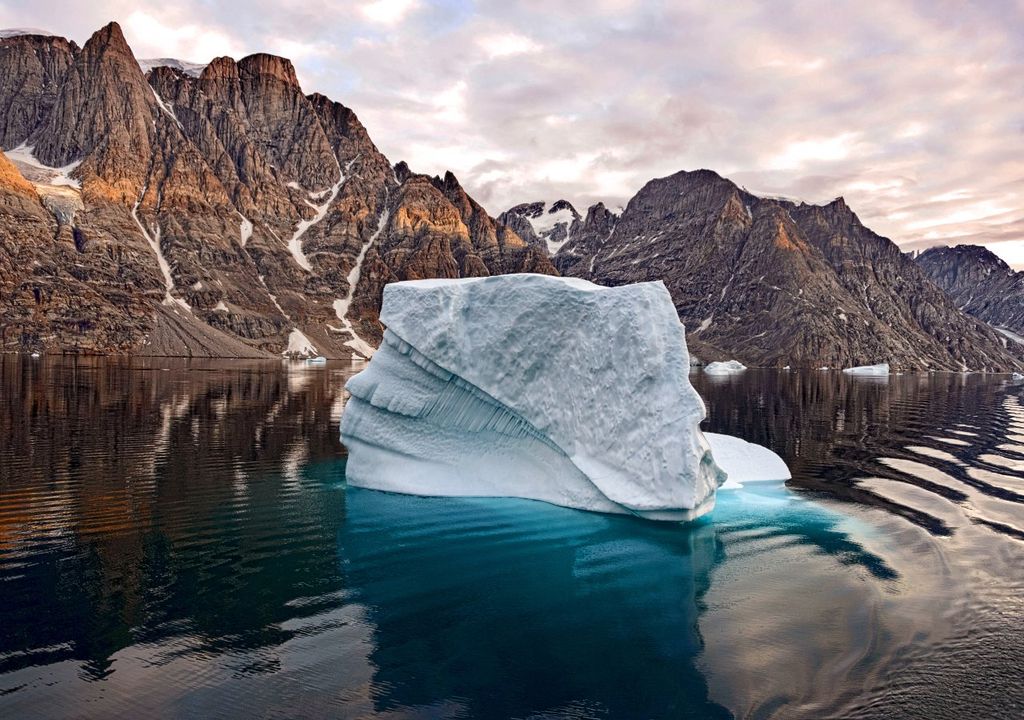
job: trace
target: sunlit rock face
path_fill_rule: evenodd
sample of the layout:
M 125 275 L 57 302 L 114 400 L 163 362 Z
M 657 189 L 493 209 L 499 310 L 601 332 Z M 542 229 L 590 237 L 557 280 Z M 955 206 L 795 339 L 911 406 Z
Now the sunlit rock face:
M 573 508 L 614 513 L 630 513 L 656 520 L 688 520 L 709 511 L 725 474 L 714 463 L 708 443 L 698 427 L 706 412 L 703 403 L 687 379 L 689 360 L 682 328 L 668 292 L 660 281 L 608 288 L 577 279 L 523 274 L 482 278 L 401 282 L 385 287 L 381 319 L 387 328 L 382 345 L 366 369 L 347 383 L 351 396 L 342 421 L 342 438 L 350 451 L 346 474 L 351 485 L 421 495 L 502 496 L 535 499 Z

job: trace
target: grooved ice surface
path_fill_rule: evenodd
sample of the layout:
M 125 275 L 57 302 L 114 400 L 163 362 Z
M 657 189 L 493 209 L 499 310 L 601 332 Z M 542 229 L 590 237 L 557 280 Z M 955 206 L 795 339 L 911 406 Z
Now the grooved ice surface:
M 710 510 L 725 474 L 714 464 L 707 441 L 697 427 L 705 414 L 703 402 L 688 381 L 688 355 L 681 325 L 667 290 L 660 281 L 606 289 L 583 280 L 536 275 L 509 275 L 483 278 L 392 283 L 385 288 L 381 320 L 387 327 L 383 344 L 365 370 L 348 381 L 351 397 L 342 420 L 342 437 L 350 452 L 346 475 L 351 485 L 422 495 L 506 496 L 537 499 L 569 507 L 608 512 L 633 513 L 654 519 L 690 519 Z

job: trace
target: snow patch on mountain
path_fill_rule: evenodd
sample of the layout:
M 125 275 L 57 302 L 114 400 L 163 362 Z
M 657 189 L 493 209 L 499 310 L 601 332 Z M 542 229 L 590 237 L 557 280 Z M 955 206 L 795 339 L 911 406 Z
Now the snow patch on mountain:
M 315 357 L 319 355 L 317 348 L 311 342 L 298 328 L 294 328 L 289 335 L 287 348 L 281 354 L 285 356 L 298 358 L 302 357 Z
M 55 187 L 64 186 L 80 190 L 81 182 L 69 175 L 80 165 L 81 159 L 62 167 L 54 167 L 45 165 L 34 157 L 34 147 L 23 143 L 17 147 L 5 152 L 8 159 L 12 161 L 26 179 L 36 185 L 47 185 Z
M 191 77 L 198 78 L 207 65 L 206 63 L 196 63 L 173 58 L 151 58 L 147 59 L 140 59 L 137 61 L 144 74 L 156 67 L 169 67 L 178 70 Z
M 159 268 L 165 280 L 165 296 L 163 301 L 164 305 L 180 307 L 190 313 L 193 312 L 187 302 L 172 295 L 175 285 L 169 264 L 164 255 L 160 243 L 161 230 L 158 223 L 154 231 L 148 230 L 138 215 L 138 209 L 142 199 L 146 195 L 147 186 L 144 186 L 139 198 L 131 209 L 131 215 L 145 239 L 155 254 Z
M 57 37 L 56 34 L 46 30 L 35 28 L 7 28 L 5 29 L 0 29 L 0 39 L 22 36 L 32 36 Z
M 345 297 L 334 301 L 333 308 L 343 327 L 336 330 L 346 332 L 353 338 L 344 344 L 365 358 L 369 358 L 376 352 L 374 347 L 359 337 L 347 316 L 348 311 L 361 275 L 361 269 L 367 253 L 386 226 L 389 218 L 389 212 L 386 207 L 381 212 L 376 230 L 361 248 L 347 277 L 348 287 Z
M 288 243 L 288 247 L 296 263 L 307 272 L 312 271 L 312 266 L 303 250 L 301 239 L 308 230 L 326 217 L 329 207 L 336 197 L 345 181 L 345 176 L 339 165 L 339 180 L 328 189 L 329 193 L 326 200 L 321 205 L 315 205 L 307 200 L 307 204 L 315 210 L 314 218 L 299 221 L 293 234 Z M 316 194 L 322 197 L 321 192 Z

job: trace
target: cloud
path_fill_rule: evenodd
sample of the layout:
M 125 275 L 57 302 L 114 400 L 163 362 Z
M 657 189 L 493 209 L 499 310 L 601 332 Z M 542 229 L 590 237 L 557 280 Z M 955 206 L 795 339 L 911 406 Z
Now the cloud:
M 868 226 L 910 248 L 936 243 L 981 242 L 1021 264 L 1024 256 L 1014 243 L 1024 242 L 1024 34 L 1024 5 L 1014 0 L 968 3 L 889 0 L 872 4 L 842 0 L 830 4 L 695 1 L 686 3 L 598 0 L 583 6 L 571 0 L 352 0 L 257 0 L 235 3 L 99 0 L 89 3 L 49 0 L 18 4 L 0 1 L 0 26 L 44 26 L 80 41 L 110 19 L 121 20 L 130 43 L 141 57 L 178 56 L 199 62 L 215 55 L 269 51 L 291 56 L 307 91 L 320 91 L 352 107 L 391 161 L 406 159 L 417 170 L 436 174 L 451 168 L 471 193 L 495 214 L 518 202 L 565 197 L 581 208 L 598 200 L 621 205 L 649 179 L 684 169 L 713 168 L 753 191 L 823 202 L 842 194 Z
M 366 18 L 374 22 L 386 24 L 392 24 L 400 22 L 416 5 L 415 0 L 377 0 L 362 5 L 361 12 Z

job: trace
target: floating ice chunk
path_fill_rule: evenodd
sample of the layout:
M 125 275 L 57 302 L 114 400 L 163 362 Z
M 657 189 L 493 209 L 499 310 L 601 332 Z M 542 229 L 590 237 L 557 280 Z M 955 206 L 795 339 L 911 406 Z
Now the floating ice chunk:
M 710 444 L 715 462 L 727 475 L 727 479 L 721 489 L 733 489 L 742 487 L 744 483 L 768 481 L 784 481 L 791 478 L 791 473 L 782 458 L 769 449 L 732 436 L 713 433 L 704 433 Z
M 743 364 L 735 360 L 730 360 L 723 362 L 714 362 L 710 363 L 704 368 L 704 372 L 711 375 L 726 375 L 739 373 L 748 369 Z
M 888 376 L 890 373 L 888 363 L 875 364 L 877 365 L 851 367 L 843 369 L 843 373 L 854 375 L 869 376 Z
M 351 397 L 342 416 L 342 438 L 348 448 L 347 479 L 354 486 L 421 495 L 501 496 L 535 499 L 573 508 L 635 515 L 658 520 L 688 520 L 710 511 L 723 476 L 698 425 L 705 415 L 705 406 L 687 379 L 688 359 L 682 328 L 668 292 L 660 281 L 605 289 L 580 279 L 530 275 L 508 275 L 460 280 L 424 280 L 391 284 L 385 287 L 381 319 L 387 327 L 382 345 L 364 371 L 347 382 Z

